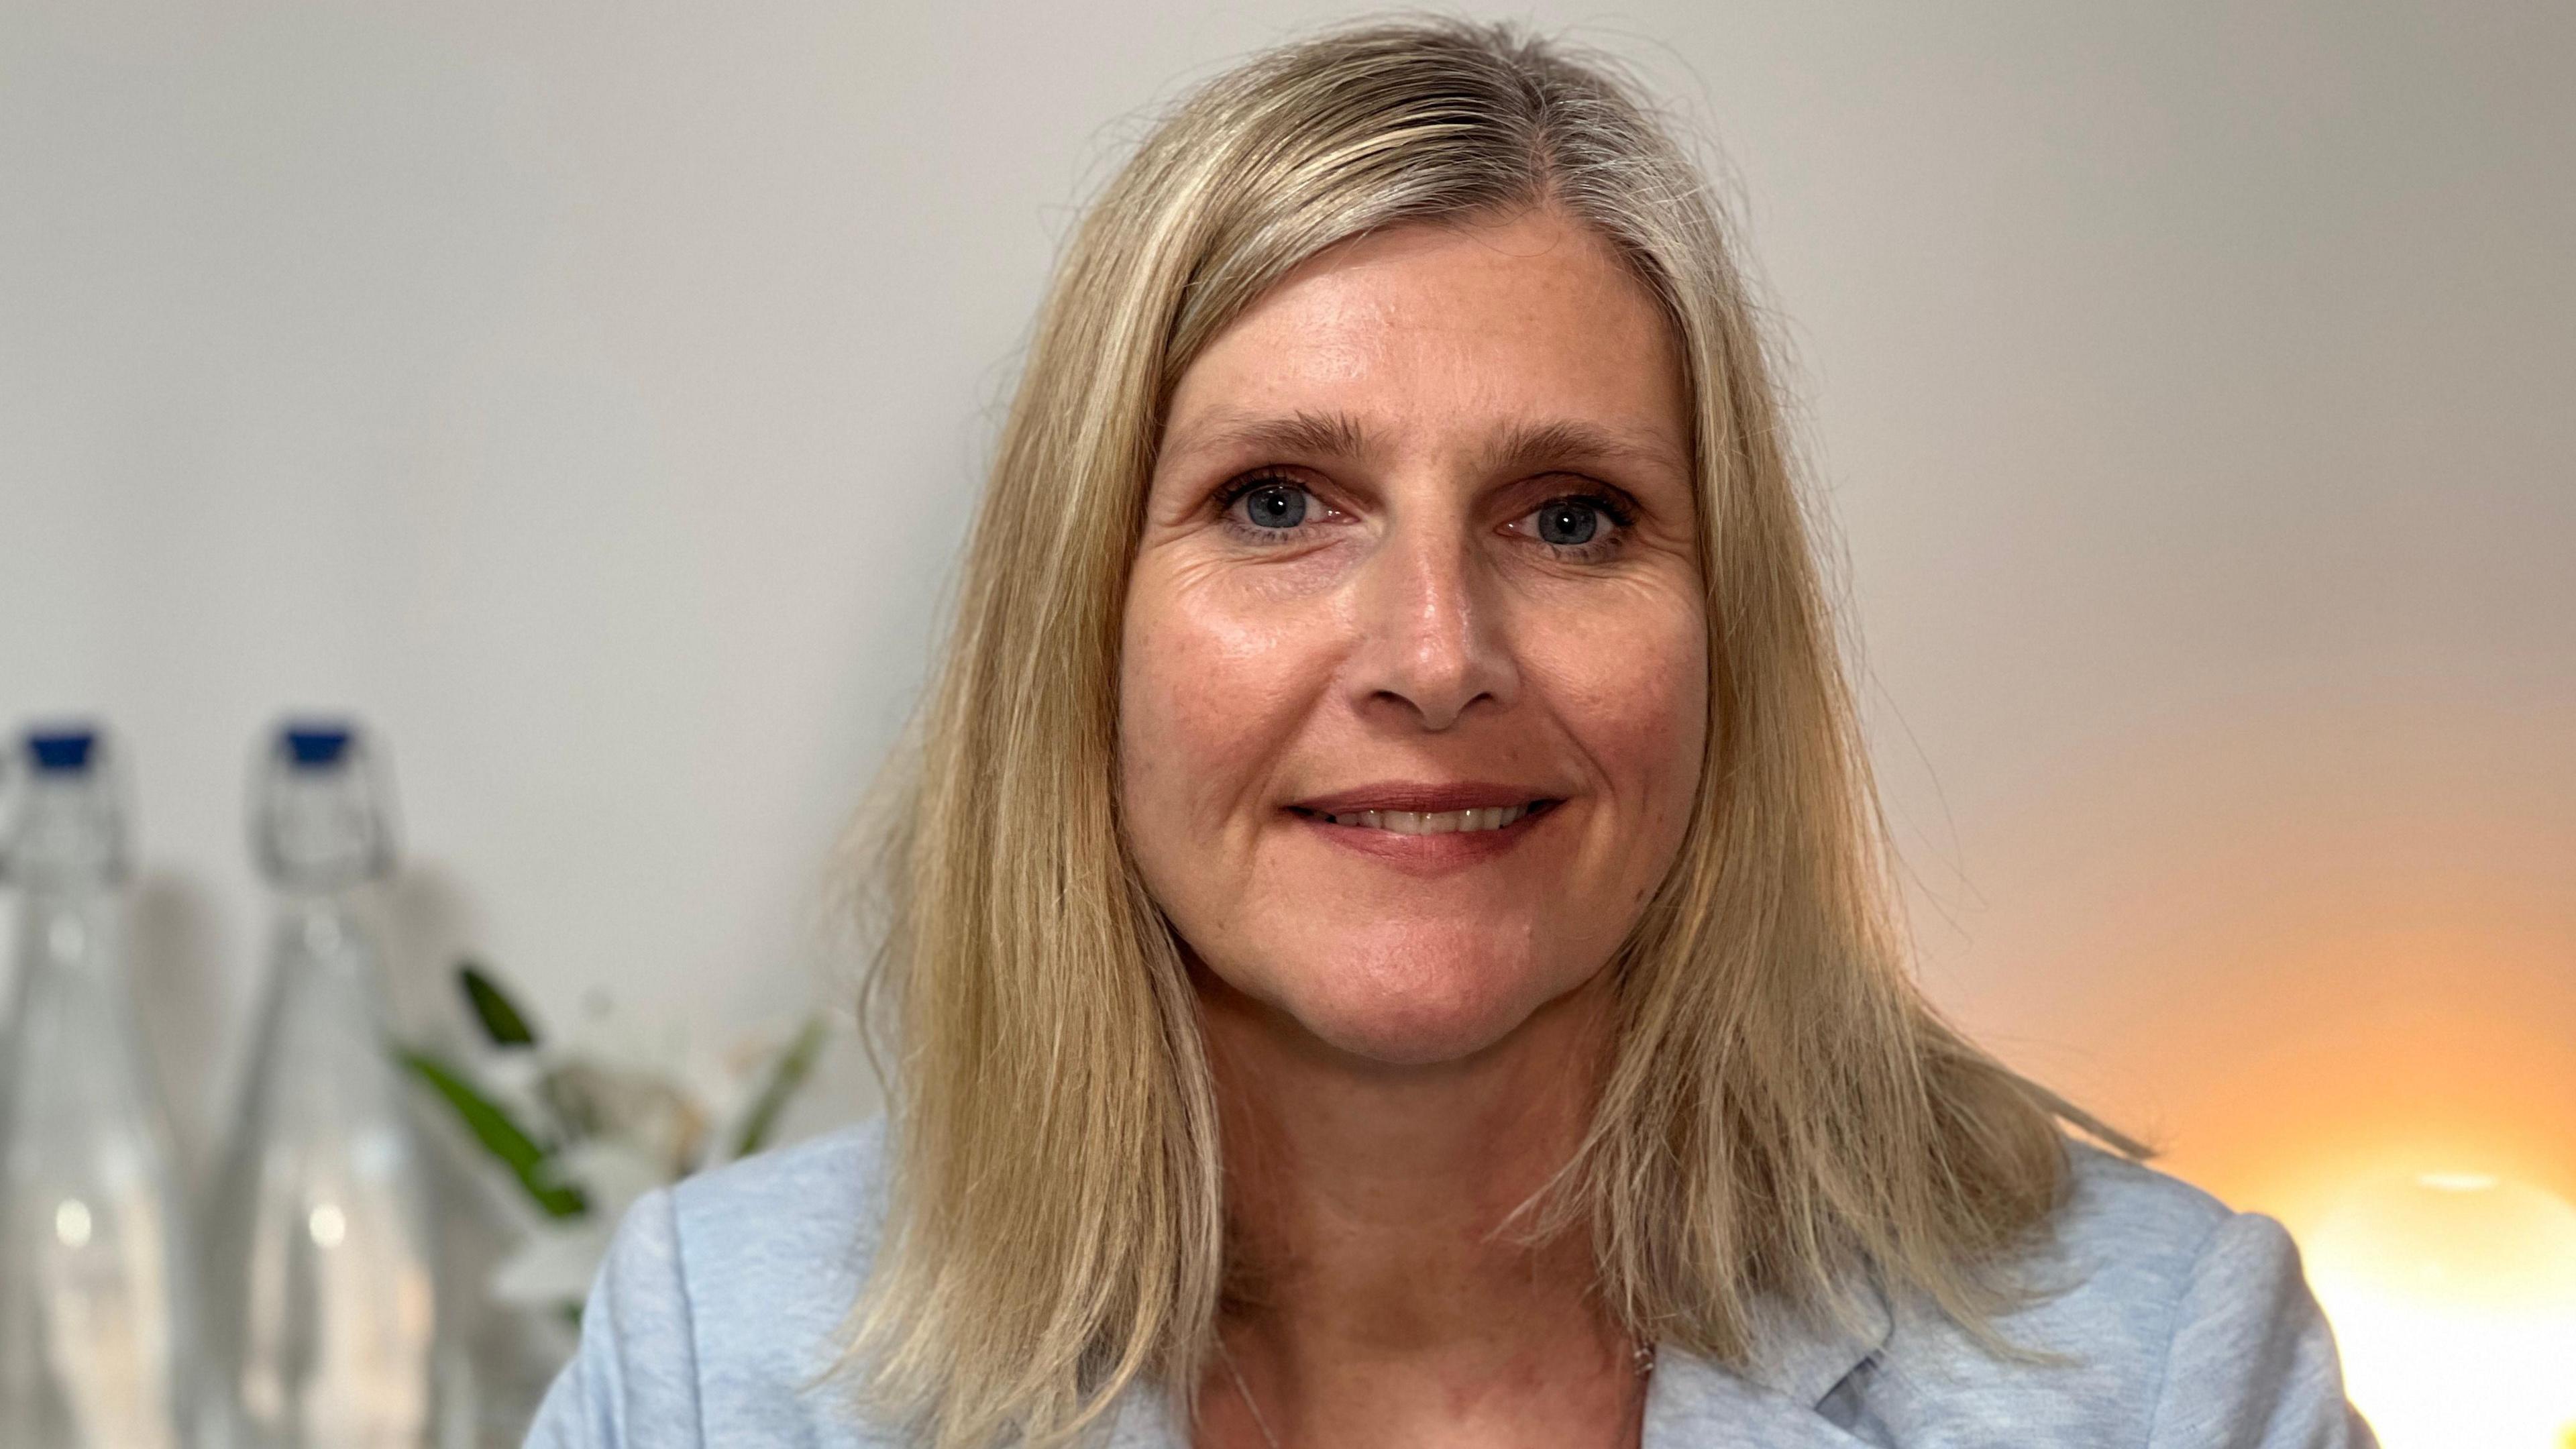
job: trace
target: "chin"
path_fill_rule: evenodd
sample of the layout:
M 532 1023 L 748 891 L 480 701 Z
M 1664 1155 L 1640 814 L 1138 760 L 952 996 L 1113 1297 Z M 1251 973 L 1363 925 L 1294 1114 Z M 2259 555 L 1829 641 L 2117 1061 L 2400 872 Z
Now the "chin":
M 1389 1066 L 1428 1066 L 1467 1059 L 1505 1039 L 1559 992 L 1534 979 L 1528 961 L 1495 959 L 1489 952 L 1446 952 L 1435 949 L 1390 953 L 1359 951 L 1343 957 L 1320 978 L 1290 984 L 1280 1003 L 1308 1032 L 1335 1049 L 1364 1060 Z

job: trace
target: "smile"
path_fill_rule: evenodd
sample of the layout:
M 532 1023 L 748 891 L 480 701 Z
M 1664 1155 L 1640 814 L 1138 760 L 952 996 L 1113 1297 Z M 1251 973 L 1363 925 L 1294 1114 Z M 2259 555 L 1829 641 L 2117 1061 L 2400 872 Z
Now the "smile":
M 1511 855 L 1566 802 L 1506 786 L 1376 786 L 1289 806 L 1287 812 L 1323 844 L 1407 874 L 1432 878 Z
M 1534 813 L 1542 812 L 1556 802 L 1549 800 L 1537 800 L 1514 805 L 1431 812 L 1389 809 L 1331 812 L 1304 810 L 1297 812 L 1328 824 L 1407 835 L 1487 832 L 1501 830 Z

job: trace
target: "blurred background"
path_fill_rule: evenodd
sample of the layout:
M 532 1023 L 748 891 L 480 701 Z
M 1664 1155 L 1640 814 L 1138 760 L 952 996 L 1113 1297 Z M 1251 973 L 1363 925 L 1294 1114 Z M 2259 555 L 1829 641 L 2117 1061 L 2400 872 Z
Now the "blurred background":
M 190 1163 L 220 1134 L 261 969 L 265 910 L 243 839 L 244 782 L 257 736 L 284 710 L 350 711 L 371 724 L 398 780 L 407 863 L 391 894 L 399 1010 L 452 1013 L 443 968 L 469 952 L 505 971 L 536 1016 L 702 1047 L 847 997 L 849 968 L 817 936 L 830 845 L 913 706 L 1030 313 L 1078 208 L 1166 99 L 1237 56 L 1353 8 L 1289 3 L 683 6 L 10 0 L 0 6 L 0 722 L 94 715 L 116 728 L 140 811 L 137 989 Z M 1849 600 L 1874 749 L 1933 997 L 2014 1063 L 2167 1149 L 2164 1165 L 2317 1241 L 2353 1184 L 2382 1173 L 2501 1179 L 2576 1199 L 2576 85 L 2576 9 L 2552 3 L 2073 6 L 1671 2 L 1492 9 L 1626 56 L 1718 158 L 1780 339 Z M 798 1133 L 866 1113 L 874 1088 L 844 1042 L 794 1109 Z

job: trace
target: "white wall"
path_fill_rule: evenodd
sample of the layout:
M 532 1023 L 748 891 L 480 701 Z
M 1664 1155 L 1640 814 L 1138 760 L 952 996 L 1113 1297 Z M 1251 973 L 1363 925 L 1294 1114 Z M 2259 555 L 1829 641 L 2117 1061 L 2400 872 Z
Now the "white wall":
M 203 1143 L 257 977 L 259 910 L 238 824 L 250 741 L 282 707 L 354 707 L 391 742 L 415 869 L 402 898 L 415 971 L 470 946 L 502 964 L 558 1020 L 604 989 L 628 1018 L 715 1033 L 796 1010 L 823 989 L 806 925 L 823 850 L 913 700 L 998 403 L 1056 243 L 1156 99 L 1335 6 L 681 6 L 16 0 L 0 11 L 0 718 L 96 710 L 119 728 L 141 785 L 146 979 L 186 1136 Z M 1889 805 L 1917 881 L 1927 978 L 1942 1001 L 2021 1062 L 2173 1144 L 2178 1165 L 2260 1198 L 2286 1161 L 2398 1143 L 2576 1177 L 2576 1048 L 2576 191 L 2576 12 L 2559 5 L 1667 4 L 1538 12 L 1630 55 L 1727 151 L 1795 361 L 1814 462 L 1843 528 Z

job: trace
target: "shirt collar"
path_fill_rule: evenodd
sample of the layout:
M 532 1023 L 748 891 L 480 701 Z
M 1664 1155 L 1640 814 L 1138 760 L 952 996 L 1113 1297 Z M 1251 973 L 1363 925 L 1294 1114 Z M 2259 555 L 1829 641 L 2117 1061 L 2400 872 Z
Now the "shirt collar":
M 1776 1298 L 1758 1299 L 1753 1316 L 1753 1344 L 1747 1365 L 1737 1370 L 1667 1345 L 1660 1346 L 1654 1375 L 1649 1385 L 1642 1449 L 1863 1449 L 1862 1442 L 1817 1411 L 1822 1402 L 1847 1376 L 1884 1346 L 1893 1326 L 1886 1299 L 1865 1281 L 1853 1283 L 1845 1314 L 1838 1316 L 1792 1309 Z
M 1816 1405 L 1860 1363 L 1883 1347 L 1892 1329 L 1892 1317 L 1886 1300 L 1864 1275 L 1846 1279 L 1848 1298 L 1840 1315 L 1823 1310 L 1792 1310 L 1775 1296 L 1758 1299 L 1754 1314 L 1754 1354 L 1746 1375 L 1766 1388 L 1800 1404 Z

